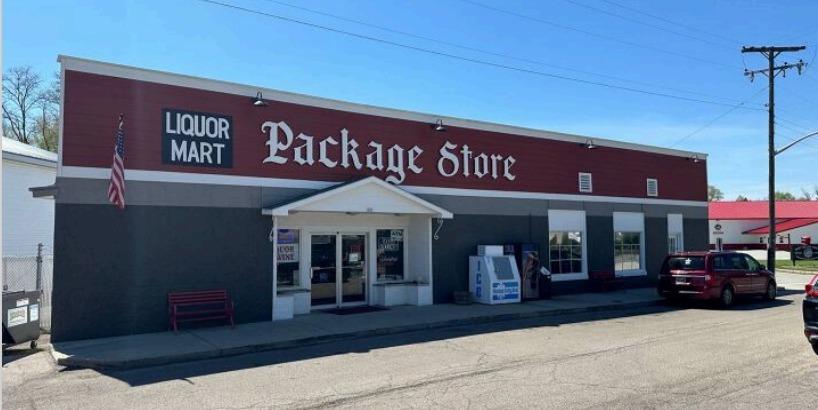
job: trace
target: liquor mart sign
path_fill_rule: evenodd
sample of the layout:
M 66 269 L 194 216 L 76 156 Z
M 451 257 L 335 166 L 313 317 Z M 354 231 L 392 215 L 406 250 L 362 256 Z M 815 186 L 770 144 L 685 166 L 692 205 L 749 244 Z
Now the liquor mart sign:
M 231 116 L 171 109 L 164 109 L 162 113 L 163 117 L 162 152 L 162 159 L 164 164 L 175 164 L 193 166 L 232 168 L 233 164 L 233 122 Z

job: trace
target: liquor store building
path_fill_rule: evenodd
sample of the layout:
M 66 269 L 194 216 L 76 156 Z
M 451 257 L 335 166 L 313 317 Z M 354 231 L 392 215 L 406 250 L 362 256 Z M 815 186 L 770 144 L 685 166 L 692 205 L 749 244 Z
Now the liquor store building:
M 554 295 L 586 291 L 591 270 L 609 270 L 633 286 L 650 285 L 667 250 L 705 250 L 708 246 L 707 172 L 704 154 L 336 101 L 243 85 L 61 56 L 62 110 L 58 171 L 55 185 L 35 192 L 56 198 L 52 339 L 63 341 L 167 330 L 167 293 L 175 291 L 226 289 L 234 301 L 236 323 L 284 320 L 321 309 L 355 306 L 425 305 L 452 302 L 454 292 L 468 290 L 468 257 L 481 245 L 525 244 L 538 250 L 539 262 L 552 273 Z M 107 196 L 120 114 L 125 134 L 125 209 L 111 204 Z

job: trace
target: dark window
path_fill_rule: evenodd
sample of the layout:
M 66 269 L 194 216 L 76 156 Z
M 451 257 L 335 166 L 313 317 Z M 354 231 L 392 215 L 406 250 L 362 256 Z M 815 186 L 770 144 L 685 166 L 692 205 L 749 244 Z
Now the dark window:
M 668 260 L 668 270 L 704 270 L 704 258 L 700 256 L 695 257 L 673 257 Z

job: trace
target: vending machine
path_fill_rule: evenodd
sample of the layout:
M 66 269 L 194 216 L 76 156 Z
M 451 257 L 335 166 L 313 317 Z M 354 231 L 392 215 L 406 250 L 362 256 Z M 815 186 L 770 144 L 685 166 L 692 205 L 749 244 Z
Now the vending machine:
M 478 256 L 470 256 L 469 263 L 469 289 L 475 302 L 485 304 L 519 303 L 521 299 L 520 288 L 520 277 L 517 265 L 512 255 L 503 255 L 503 246 L 478 246 Z
M 521 280 L 521 295 L 522 299 L 537 299 L 542 298 L 540 286 L 541 267 L 538 244 L 534 243 L 516 243 L 504 245 L 504 254 L 513 255 L 517 265 Z

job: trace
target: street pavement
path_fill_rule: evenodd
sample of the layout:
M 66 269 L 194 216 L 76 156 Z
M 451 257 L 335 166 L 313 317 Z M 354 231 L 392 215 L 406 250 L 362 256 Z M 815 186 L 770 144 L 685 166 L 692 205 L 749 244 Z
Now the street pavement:
M 229 326 L 216 326 L 187 328 L 176 334 L 167 331 L 163 332 L 87 340 L 55 343 L 49 347 L 58 364 L 73 367 L 86 367 L 100 369 L 125 369 L 222 357 L 349 339 L 462 325 L 474 325 L 513 319 L 561 315 L 601 310 L 612 310 L 656 304 L 659 300 L 654 288 L 640 288 L 598 293 L 559 295 L 550 299 L 503 305 L 467 305 L 441 304 L 429 306 L 396 306 L 386 310 L 346 316 L 317 312 L 287 320 L 236 325 L 232 330 Z
M 61 368 L 43 352 L 17 357 L 3 365 L 3 409 L 58 408 L 108 409 L 164 408 L 197 409 L 252 408 L 370 408 L 374 409 L 445 408 L 660 408 L 701 409 L 724 408 L 774 409 L 810 408 L 814 406 L 818 361 L 803 336 L 800 312 L 801 292 L 786 293 L 770 304 L 757 298 L 741 300 L 730 310 L 717 309 L 708 304 L 664 304 L 440 328 L 339 341 L 218 359 L 120 371 Z
M 533 301 L 520 304 L 462 306 L 447 304 L 420 307 L 398 306 L 383 311 L 347 316 L 339 316 L 318 312 L 288 320 L 237 325 L 234 329 L 224 326 L 186 329 L 177 333 L 163 332 L 79 341 L 55 343 L 49 347 L 58 364 L 73 367 L 87 367 L 101 369 L 126 369 L 230 356 L 339 340 L 423 330 L 460 325 L 473 325 L 504 320 L 561 315 L 599 310 L 613 310 L 654 304 L 660 301 L 653 288 L 640 288 L 601 293 L 593 293 L 556 296 L 549 300 Z M 803 291 L 805 284 L 811 275 L 787 272 L 781 269 L 776 276 L 780 290 Z

